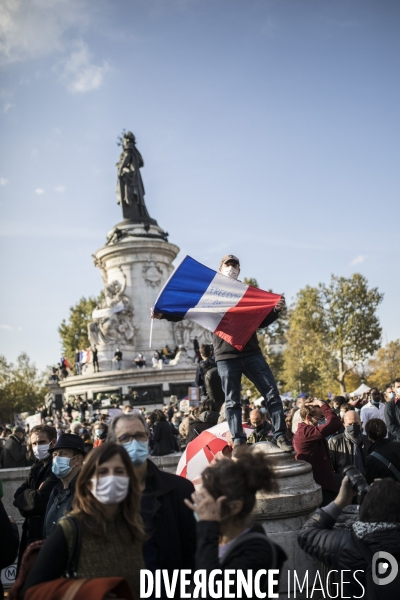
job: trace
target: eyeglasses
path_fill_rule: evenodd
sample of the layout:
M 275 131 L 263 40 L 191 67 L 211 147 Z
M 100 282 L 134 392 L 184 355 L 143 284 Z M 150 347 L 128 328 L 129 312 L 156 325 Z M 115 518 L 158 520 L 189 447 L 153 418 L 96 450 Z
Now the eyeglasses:
M 148 437 L 147 433 L 143 432 L 139 432 L 137 433 L 132 435 L 128 434 L 123 435 L 115 440 L 120 444 L 128 444 L 135 440 L 138 442 L 142 442 L 147 441 Z

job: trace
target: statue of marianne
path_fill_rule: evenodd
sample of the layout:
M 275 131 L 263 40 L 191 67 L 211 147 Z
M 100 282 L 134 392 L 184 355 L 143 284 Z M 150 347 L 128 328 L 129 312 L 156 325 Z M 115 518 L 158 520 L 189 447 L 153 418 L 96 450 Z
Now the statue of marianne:
M 135 137 L 131 131 L 123 134 L 122 143 L 122 150 L 119 161 L 117 164 L 118 177 L 117 192 L 118 204 L 121 205 L 124 219 L 135 222 L 144 222 L 156 224 L 156 221 L 150 217 L 145 204 L 144 196 L 145 192 L 140 170 L 144 165 L 143 159 L 140 153 L 136 147 L 136 142 Z

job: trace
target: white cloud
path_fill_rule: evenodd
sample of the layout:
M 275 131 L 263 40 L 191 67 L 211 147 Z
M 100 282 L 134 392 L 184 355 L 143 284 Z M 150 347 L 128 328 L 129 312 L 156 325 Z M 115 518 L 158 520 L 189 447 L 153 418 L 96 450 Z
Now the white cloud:
M 60 193 L 64 192 L 66 188 L 62 185 L 57 185 L 59 186 L 54 187 L 54 191 Z
M 35 191 L 35 192 L 37 195 L 41 195 L 45 193 L 45 190 L 41 188 L 37 188 Z
M 364 262 L 367 257 L 366 255 L 358 255 L 351 261 L 350 265 L 352 266 L 360 264 Z
M 12 331 L 13 329 L 14 328 L 10 326 L 5 324 L 0 324 L 0 329 Z
M 12 103 L 7 103 L 5 104 L 4 104 L 3 108 L 3 112 L 6 113 L 13 107 L 16 105 Z
M 88 4 L 87 0 L 1 0 L 0 5 L 0 64 L 9 64 L 23 60 L 35 58 L 64 50 L 65 46 L 64 33 L 69 29 L 76 26 L 80 27 L 85 26 L 88 22 L 90 14 L 86 8 Z
M 105 73 L 110 69 L 105 61 L 100 65 L 93 64 L 87 43 L 80 41 L 71 41 L 71 37 L 81 35 L 89 26 L 93 29 L 93 3 L 89 0 L 0 0 L 0 66 L 44 56 L 52 56 L 59 66 L 61 57 L 62 73 L 61 80 L 65 83 L 69 91 L 76 93 L 83 93 L 97 89 L 102 85 Z M 11 109 L 12 104 L 7 104 L 7 110 Z
M 8 180 L 2 177 L 0 177 L 0 186 L 4 186 L 8 184 Z
M 86 43 L 82 41 L 74 41 L 74 49 L 70 55 L 64 63 L 64 68 L 61 80 L 67 87 L 70 92 L 75 93 L 84 93 L 98 89 L 103 83 L 104 75 L 109 69 L 108 63 L 104 62 L 102 66 L 95 65 L 91 61 L 92 56 Z

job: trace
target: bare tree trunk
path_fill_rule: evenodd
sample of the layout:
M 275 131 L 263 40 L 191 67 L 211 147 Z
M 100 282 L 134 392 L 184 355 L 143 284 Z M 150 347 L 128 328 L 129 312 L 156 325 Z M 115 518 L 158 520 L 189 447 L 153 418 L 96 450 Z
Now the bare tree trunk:
M 345 379 L 345 375 L 347 371 L 346 371 L 342 353 L 340 354 L 339 363 L 339 370 L 338 381 L 340 385 L 340 390 L 341 394 L 345 393 L 346 392 Z

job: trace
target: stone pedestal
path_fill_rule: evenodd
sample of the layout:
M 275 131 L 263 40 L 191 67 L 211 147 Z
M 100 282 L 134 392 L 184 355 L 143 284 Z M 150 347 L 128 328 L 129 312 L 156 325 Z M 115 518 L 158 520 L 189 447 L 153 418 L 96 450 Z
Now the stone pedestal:
M 92 314 L 93 321 L 88 325 L 88 333 L 91 344 L 97 348 L 100 371 L 95 373 L 91 363 L 83 366 L 81 375 L 68 377 L 60 383 L 66 400 L 69 395 L 82 395 L 91 400 L 98 394 L 123 396 L 134 390 L 138 393 L 139 403 L 147 406 L 149 410 L 163 404 L 163 398 L 175 394 L 179 400 L 187 396 L 189 387 L 195 380 L 196 365 L 193 361 L 193 341 L 196 336 L 199 344 L 212 342 L 212 334 L 190 320 L 174 323 L 163 320 L 153 320 L 152 346 L 149 347 L 151 322 L 150 313 L 162 288 L 174 269 L 172 264 L 179 251 L 177 246 L 167 241 L 167 234 L 152 220 L 141 223 L 134 223 L 127 220 L 117 225 L 108 233 L 106 245 L 94 253 L 94 264 L 101 270 L 104 286 L 104 298 Z M 153 369 L 152 360 L 155 349 L 160 351 L 167 345 L 173 350 L 182 345 L 186 350 L 179 353 L 171 364 L 163 364 L 161 369 Z M 146 359 L 146 367 L 138 369 L 135 362 L 138 353 L 142 353 Z M 124 357 L 119 365 L 113 358 L 117 347 Z
M 150 310 L 163 286 L 173 270 L 172 263 L 179 251 L 178 247 L 166 241 L 166 234 L 161 228 L 155 225 L 131 223 L 127 221 L 115 226 L 108 236 L 108 243 L 94 254 L 95 265 L 101 269 L 104 285 L 105 300 L 94 315 L 100 315 L 89 328 L 89 336 L 92 343 L 96 343 L 100 369 L 110 372 L 115 365 L 112 361 L 117 346 L 123 353 L 123 365 L 125 369 L 134 366 L 134 360 L 139 351 L 146 356 L 147 366 L 151 366 L 152 349 L 161 349 L 167 344 L 174 350 L 176 343 L 173 324 L 163 320 L 154 322 L 152 348 L 149 348 L 150 326 Z
M 308 571 L 308 580 L 311 587 L 319 563 L 303 552 L 297 542 L 297 535 L 305 522 L 321 503 L 322 495 L 320 486 L 314 482 L 311 465 L 303 461 L 296 461 L 293 454 L 284 453 L 276 446 L 268 442 L 262 442 L 254 445 L 255 461 L 258 452 L 267 453 L 273 464 L 275 474 L 277 478 L 278 488 L 277 492 L 270 494 L 261 492 L 257 494 L 255 513 L 255 518 L 260 521 L 269 537 L 284 549 L 288 557 L 281 574 L 280 583 L 280 598 L 285 599 L 293 596 L 293 571 L 295 570 L 301 583 Z M 308 598 L 306 589 L 301 593 L 297 590 L 295 598 Z M 290 577 L 290 597 L 288 593 L 288 573 Z
M 170 395 L 176 395 L 180 399 L 187 396 L 189 386 L 193 384 L 195 378 L 196 366 L 192 361 L 190 365 L 174 366 L 165 365 L 162 370 L 152 368 L 138 369 L 134 368 L 99 372 L 93 374 L 91 365 L 81 376 L 69 376 L 60 383 L 64 392 L 64 398 L 80 395 L 90 400 L 94 400 L 97 394 L 109 395 L 111 391 L 115 394 L 125 395 L 134 390 L 138 392 L 138 406 L 145 406 L 150 411 L 168 401 Z

